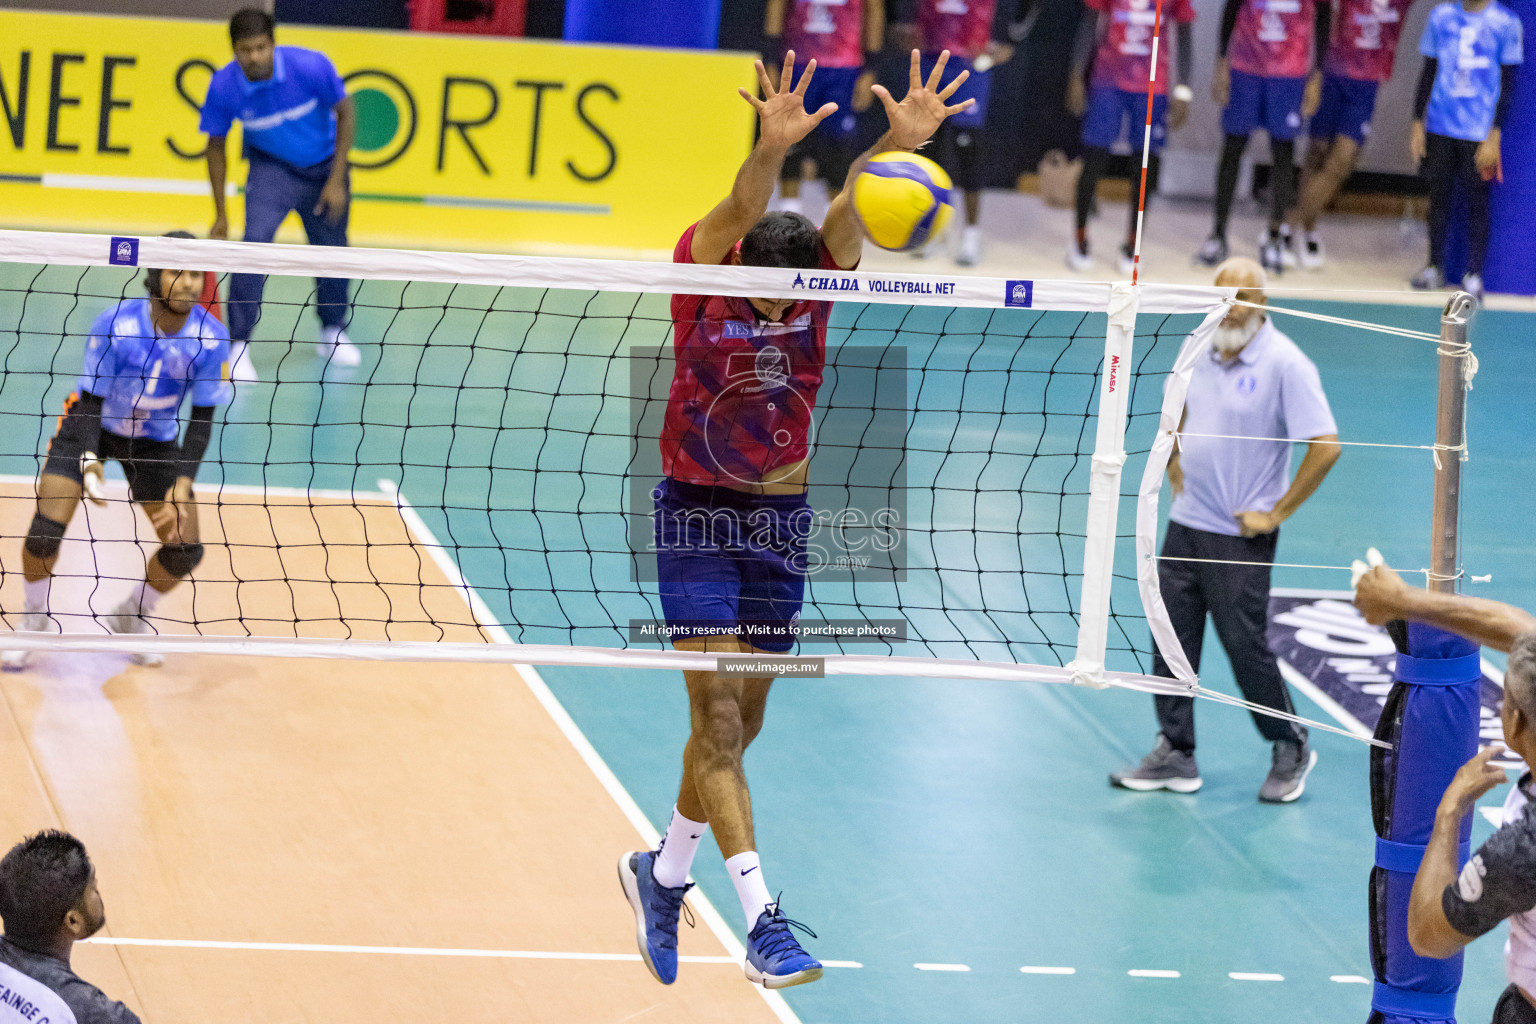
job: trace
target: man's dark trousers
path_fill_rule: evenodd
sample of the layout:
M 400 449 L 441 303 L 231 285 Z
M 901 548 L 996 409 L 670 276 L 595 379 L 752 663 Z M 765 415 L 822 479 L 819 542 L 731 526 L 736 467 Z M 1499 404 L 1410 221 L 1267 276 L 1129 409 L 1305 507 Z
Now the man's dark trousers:
M 330 160 L 308 168 L 296 168 L 250 148 L 250 168 L 246 184 L 244 241 L 270 243 L 289 211 L 298 211 L 310 245 L 346 246 L 350 203 L 337 224 L 329 223 L 326 216 L 313 213 L 330 172 Z M 248 341 L 259 316 L 265 275 L 233 274 L 230 279 L 228 310 L 230 336 L 233 341 Z M 321 277 L 317 281 L 317 311 L 323 326 L 344 326 L 348 317 L 348 280 Z
M 1219 638 L 1230 659 L 1235 679 L 1245 698 L 1253 703 L 1294 714 L 1289 692 L 1266 640 L 1271 568 L 1278 542 L 1278 531 L 1252 538 L 1215 534 L 1170 521 L 1158 567 L 1161 595 L 1177 636 L 1192 667 L 1199 669 L 1207 612 L 1211 615 Z M 1191 751 L 1195 748 L 1194 698 L 1157 695 L 1154 699 L 1161 732 L 1176 750 Z M 1307 731 L 1297 724 L 1254 712 L 1254 723 L 1266 741 L 1305 740 Z M 1173 678 L 1159 651 L 1154 656 L 1153 674 Z M 1180 561 L 1176 559 L 1206 559 L 1215 561 Z

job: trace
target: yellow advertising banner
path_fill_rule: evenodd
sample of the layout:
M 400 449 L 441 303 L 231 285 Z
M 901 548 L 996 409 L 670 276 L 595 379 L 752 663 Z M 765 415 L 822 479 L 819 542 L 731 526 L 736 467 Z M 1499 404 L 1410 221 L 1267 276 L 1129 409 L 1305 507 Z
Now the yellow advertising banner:
M 351 234 L 354 244 L 598 254 L 670 249 L 684 228 L 724 194 L 751 143 L 752 112 L 735 91 L 754 84 L 751 55 L 561 44 L 482 37 L 280 27 L 277 42 L 320 50 L 334 62 L 357 106 L 357 132 L 353 153 Z M 224 23 L 51 14 L 3 10 L 0 24 L 0 223 L 10 226 L 147 234 L 181 227 L 202 235 L 213 217 L 198 110 L 213 72 L 233 59 Z M 231 237 L 239 237 L 242 221 L 239 129 L 231 133 Z M 302 238 L 292 216 L 279 240 Z

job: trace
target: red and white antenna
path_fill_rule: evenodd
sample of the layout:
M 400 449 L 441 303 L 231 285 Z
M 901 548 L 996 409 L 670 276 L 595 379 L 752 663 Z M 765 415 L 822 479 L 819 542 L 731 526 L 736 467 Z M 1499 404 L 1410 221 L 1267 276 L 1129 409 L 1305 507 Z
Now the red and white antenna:
M 1148 86 L 1137 217 L 1133 251 L 1133 266 L 1131 282 L 1134 287 L 1139 279 L 1139 265 L 1141 257 L 1149 159 L 1152 136 L 1154 101 L 1160 39 L 1162 0 L 1156 0 Z

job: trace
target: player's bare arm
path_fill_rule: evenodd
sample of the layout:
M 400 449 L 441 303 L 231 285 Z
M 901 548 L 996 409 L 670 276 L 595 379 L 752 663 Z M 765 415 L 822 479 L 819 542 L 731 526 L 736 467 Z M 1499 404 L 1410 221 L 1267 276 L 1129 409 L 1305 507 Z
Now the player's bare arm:
M 347 95 L 333 107 L 336 117 L 336 143 L 330 172 L 314 211 L 317 215 L 324 215 L 331 224 L 339 224 L 346 211 L 349 200 L 348 191 L 348 179 L 349 157 L 355 135 L 355 109 L 352 97 Z
M 732 191 L 699 222 L 693 234 L 691 255 L 694 262 L 701 264 L 718 264 L 765 213 L 789 147 L 807 136 L 819 123 L 838 109 L 835 103 L 827 103 L 814 113 L 804 110 L 804 94 L 815 72 L 816 61 L 811 61 L 792 89 L 795 52 L 786 53 L 776 87 L 761 60 L 755 62 L 762 98 L 738 89 L 758 113 L 760 132 L 758 141 L 738 172 Z
M 1377 626 L 1398 619 L 1424 623 L 1468 638 L 1484 646 L 1508 652 L 1519 635 L 1536 631 L 1536 616 L 1515 606 L 1488 599 L 1465 597 L 1411 587 L 1396 572 L 1381 564 L 1362 575 L 1356 587 L 1355 604 L 1367 622 Z
M 830 206 L 822 228 L 822 241 L 839 267 L 855 266 L 862 252 L 863 232 L 853 206 L 853 183 L 871 156 L 893 150 L 912 152 L 925 144 L 946 118 L 970 108 L 975 100 L 968 99 L 958 104 L 948 106 L 947 101 L 970 75 L 967 70 L 941 88 L 943 72 L 949 57 L 949 51 L 942 52 L 926 82 L 921 78 L 919 50 L 912 50 L 908 92 L 898 104 L 883 85 L 875 85 L 872 90 L 884 107 L 890 127 L 872 147 L 853 163 L 842 190 Z
M 215 213 L 215 217 L 208 236 L 214 239 L 228 239 L 228 224 L 226 202 L 227 161 L 226 136 L 221 135 L 208 138 L 205 155 L 212 192 Z
M 1463 934 L 1449 922 L 1442 904 L 1442 893 L 1458 876 L 1458 848 L 1461 824 L 1479 797 L 1507 781 L 1505 770 L 1489 762 L 1505 752 L 1496 744 L 1482 750 L 1460 768 L 1445 792 L 1436 812 L 1433 831 L 1415 878 L 1410 899 L 1407 923 L 1408 938 L 1413 951 L 1423 957 L 1445 958 L 1455 954 L 1476 937 Z

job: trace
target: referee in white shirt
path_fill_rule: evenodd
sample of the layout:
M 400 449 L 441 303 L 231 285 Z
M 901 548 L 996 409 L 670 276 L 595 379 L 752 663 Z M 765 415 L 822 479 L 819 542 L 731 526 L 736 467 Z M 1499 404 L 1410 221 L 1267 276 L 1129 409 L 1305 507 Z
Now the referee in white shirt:
M 1211 616 L 1242 693 L 1250 702 L 1290 713 L 1294 707 L 1266 638 L 1271 566 L 1275 559 L 1279 526 L 1314 492 L 1340 455 L 1336 427 L 1315 366 L 1259 307 L 1235 305 L 1216 331 L 1210 356 L 1197 362 L 1190 382 L 1178 448 L 1167 468 L 1174 497 L 1159 569 L 1161 595 L 1179 640 L 1193 667 L 1199 667 L 1207 613 Z M 1166 789 L 1191 794 L 1202 785 L 1195 759 L 1194 699 L 1158 695 L 1155 700 L 1160 732 L 1156 745 L 1139 766 L 1111 773 L 1111 785 L 1139 791 Z M 1261 735 L 1273 744 L 1272 767 L 1257 796 L 1265 803 L 1288 803 L 1299 798 L 1316 759 L 1303 726 L 1255 712 L 1254 721 Z M 1237 258 L 1218 267 L 1215 284 L 1239 287 L 1239 301 L 1264 304 L 1265 272 L 1255 261 Z M 1291 445 L 1271 440 L 1237 440 L 1232 437 L 1309 440 L 1295 479 L 1289 479 Z M 1173 677 L 1159 651 L 1154 660 L 1154 674 Z

